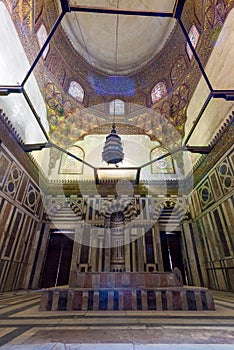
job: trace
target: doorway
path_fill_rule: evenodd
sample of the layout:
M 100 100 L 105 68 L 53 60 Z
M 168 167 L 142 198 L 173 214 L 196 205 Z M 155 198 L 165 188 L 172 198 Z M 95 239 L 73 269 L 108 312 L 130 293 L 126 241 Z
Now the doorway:
M 176 267 L 180 270 L 182 275 L 183 281 L 184 284 L 188 284 L 186 282 L 185 271 L 183 261 L 181 245 L 181 233 L 179 232 L 160 232 L 161 244 L 162 254 L 164 269 L 165 272 L 170 272 Z
M 43 288 L 47 288 L 57 286 L 67 285 L 69 281 L 69 277 L 70 269 L 73 247 L 73 243 L 74 233 L 64 234 L 62 231 L 61 233 L 57 231 L 55 232 L 51 231 L 50 233 L 47 254 L 45 261 L 44 268 L 42 273 L 41 286 Z

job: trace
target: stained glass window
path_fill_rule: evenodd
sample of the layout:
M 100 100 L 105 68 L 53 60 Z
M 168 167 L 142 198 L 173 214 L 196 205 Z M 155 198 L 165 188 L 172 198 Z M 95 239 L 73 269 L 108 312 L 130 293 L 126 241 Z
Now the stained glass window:
M 109 111 L 111 115 L 124 115 L 125 113 L 125 108 L 124 101 L 117 99 L 115 100 L 114 100 L 110 103 L 110 107 Z
M 171 174 L 175 173 L 174 168 L 173 161 L 171 156 L 168 156 L 164 158 L 153 163 L 152 164 L 152 173 L 155 174 Z M 151 152 L 151 161 L 167 153 L 168 153 L 168 150 L 166 148 L 160 147 L 155 147 Z
M 192 25 L 189 31 L 188 35 L 192 44 L 192 45 L 195 49 L 198 42 L 200 35 L 195 25 Z M 186 49 L 189 59 L 191 60 L 193 56 L 193 53 L 188 43 L 186 45 Z
M 44 25 L 45 24 L 41 24 L 41 25 L 37 32 L 37 37 L 40 49 L 42 48 L 48 36 L 47 31 Z M 45 59 L 48 53 L 49 49 L 49 44 L 48 44 L 43 52 L 42 56 L 43 58 L 44 59 Z
M 159 100 L 167 94 L 167 90 L 166 86 L 164 82 L 158 82 L 153 88 L 151 94 L 152 102 L 154 103 Z
M 62 174 L 82 174 L 83 172 L 83 163 L 68 155 L 64 153 L 63 153 L 60 160 L 59 173 Z M 67 151 L 79 158 L 83 160 L 84 160 L 84 153 L 83 149 L 77 146 L 72 146 L 67 149 Z
M 71 81 L 69 87 L 68 93 L 77 100 L 82 103 L 84 98 L 84 91 L 80 84 L 75 81 Z

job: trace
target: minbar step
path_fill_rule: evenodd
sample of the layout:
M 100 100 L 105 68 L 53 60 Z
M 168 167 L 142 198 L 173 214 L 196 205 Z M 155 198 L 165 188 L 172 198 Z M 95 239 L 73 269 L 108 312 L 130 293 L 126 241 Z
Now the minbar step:
M 119 311 L 128 310 L 197 310 L 215 310 L 213 298 L 210 292 L 207 288 L 193 287 L 174 287 L 172 288 L 141 289 L 119 288 L 108 289 L 106 288 L 93 289 L 66 288 L 53 288 L 43 289 L 40 304 L 40 311 L 84 311 L 115 310 Z

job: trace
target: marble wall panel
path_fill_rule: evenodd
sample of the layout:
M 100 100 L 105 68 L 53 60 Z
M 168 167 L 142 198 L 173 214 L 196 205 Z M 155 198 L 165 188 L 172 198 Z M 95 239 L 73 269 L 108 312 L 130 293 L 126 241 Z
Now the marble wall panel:
M 197 215 L 193 217 L 194 223 L 200 233 L 200 239 L 203 243 L 199 252 L 199 256 L 203 257 L 207 278 L 205 278 L 205 286 L 216 289 L 229 290 L 234 291 L 232 280 L 234 268 L 234 222 L 233 209 L 234 203 L 233 196 L 234 194 L 233 147 L 218 162 L 195 189 L 191 198 L 195 198 L 195 192 L 199 198 L 202 210 L 200 213 L 193 210 Z M 193 200 L 192 205 L 196 202 Z
M 33 261 L 35 256 L 33 247 L 37 239 L 36 230 L 42 216 L 42 204 L 40 192 L 36 184 L 30 177 L 21 164 L 15 158 L 7 147 L 1 142 L 0 149 L 0 240 L 0 265 L 2 270 L 0 273 L 0 291 L 6 291 L 18 289 L 28 288 L 28 282 L 31 276 Z M 38 209 L 39 201 L 40 199 L 40 206 Z

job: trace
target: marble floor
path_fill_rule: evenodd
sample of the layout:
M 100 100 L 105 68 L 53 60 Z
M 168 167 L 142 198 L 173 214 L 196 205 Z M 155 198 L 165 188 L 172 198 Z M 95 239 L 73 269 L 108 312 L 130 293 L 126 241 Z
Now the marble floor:
M 99 311 L 75 311 L 71 312 L 65 311 L 39 311 L 40 291 L 33 291 L 25 292 L 5 293 L 0 296 L 0 348 L 6 350 L 12 349 L 17 350 L 102 350 L 184 350 L 234 350 L 234 293 L 216 291 L 212 292 L 215 300 L 216 310 L 212 311 Z

